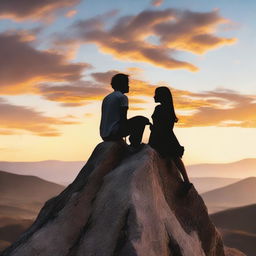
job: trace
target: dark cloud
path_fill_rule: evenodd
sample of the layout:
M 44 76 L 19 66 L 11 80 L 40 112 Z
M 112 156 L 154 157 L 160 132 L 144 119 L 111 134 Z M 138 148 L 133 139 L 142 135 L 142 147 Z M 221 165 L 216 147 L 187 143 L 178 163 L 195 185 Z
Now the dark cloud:
M 1 125 L 0 134 L 5 135 L 11 135 L 16 134 L 22 131 L 30 132 L 35 135 L 42 136 L 58 136 L 61 134 L 56 127 L 58 126 L 72 124 L 77 124 L 77 122 L 67 121 L 63 119 L 46 116 L 41 112 L 33 110 L 32 108 L 23 106 L 13 105 L 6 102 L 2 99 L 0 99 L 0 110 L 1 108 L 0 117 Z
M 42 19 L 53 18 L 53 16 L 60 12 L 62 12 L 72 7 L 80 2 L 80 0 L 0 0 L 0 18 L 8 18 L 13 19 L 17 21 L 21 20 L 30 19 L 37 20 Z
M 186 69 L 192 71 L 196 71 L 199 69 L 191 63 L 177 59 L 177 51 L 188 51 L 197 54 L 202 54 L 208 51 L 224 45 L 235 43 L 235 38 L 226 38 L 218 36 L 214 33 L 219 25 L 229 21 L 220 16 L 217 10 L 204 13 L 188 11 L 183 11 L 175 9 L 166 9 L 164 10 L 147 10 L 135 15 L 120 17 L 112 26 L 107 23 L 114 21 L 110 18 L 95 17 L 91 19 L 77 22 L 69 29 L 72 31 L 68 36 L 60 34 L 58 44 L 86 44 L 91 43 L 96 44 L 101 52 L 107 53 L 112 55 L 116 58 L 124 61 L 145 62 L 168 69 Z M 155 43 L 152 36 L 158 39 Z
M 47 81 L 76 81 L 81 78 L 83 70 L 90 67 L 90 65 L 85 63 L 69 63 L 65 56 L 55 53 L 56 52 L 44 51 L 35 49 L 31 43 L 31 39 L 32 35 L 17 33 L 2 33 L 0 36 L 0 82 L 1 94 L 17 94 L 27 92 L 32 92 L 36 90 L 34 86 L 37 83 Z

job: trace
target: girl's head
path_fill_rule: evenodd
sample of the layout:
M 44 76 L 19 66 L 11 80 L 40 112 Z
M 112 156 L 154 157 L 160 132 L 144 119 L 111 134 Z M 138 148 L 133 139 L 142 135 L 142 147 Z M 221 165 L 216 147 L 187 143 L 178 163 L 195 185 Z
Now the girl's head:
M 158 87 L 156 88 L 154 98 L 155 102 L 159 102 L 163 104 L 166 104 L 171 103 L 172 105 L 173 99 L 172 101 L 172 96 L 171 92 L 168 87 L 162 86 L 163 87 Z
M 155 102 L 157 102 L 161 103 L 161 104 L 166 106 L 170 109 L 171 113 L 172 116 L 174 121 L 176 122 L 178 121 L 178 117 L 177 119 L 174 108 L 172 95 L 170 89 L 168 87 L 162 86 L 163 87 L 158 87 L 156 88 L 154 98 Z

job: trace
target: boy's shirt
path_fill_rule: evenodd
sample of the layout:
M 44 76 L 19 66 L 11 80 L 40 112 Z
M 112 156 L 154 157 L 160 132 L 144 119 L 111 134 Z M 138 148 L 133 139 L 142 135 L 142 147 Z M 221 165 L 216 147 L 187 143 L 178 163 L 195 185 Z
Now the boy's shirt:
M 103 138 L 107 137 L 112 134 L 114 134 L 119 130 L 121 117 L 121 107 L 128 107 L 128 97 L 119 91 L 114 91 L 105 97 L 102 103 L 101 115 L 100 132 L 100 136 Z

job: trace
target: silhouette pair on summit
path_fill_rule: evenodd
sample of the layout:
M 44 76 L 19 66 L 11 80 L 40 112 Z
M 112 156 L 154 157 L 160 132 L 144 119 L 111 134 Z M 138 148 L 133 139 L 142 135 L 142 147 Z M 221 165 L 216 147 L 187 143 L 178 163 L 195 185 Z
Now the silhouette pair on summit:
M 141 147 L 142 136 L 146 125 L 150 125 L 150 129 L 151 131 L 149 141 L 149 145 L 159 153 L 161 157 L 173 160 L 181 173 L 185 183 L 188 188 L 191 186 L 185 167 L 181 159 L 184 152 L 184 147 L 180 145 L 173 131 L 174 124 L 178 121 L 175 112 L 173 102 L 172 95 L 168 87 L 160 87 L 156 88 L 154 98 L 155 102 L 160 104 L 156 106 L 152 116 L 153 124 L 150 123 L 148 118 L 141 116 L 136 116 L 127 120 L 127 113 L 129 105 L 127 96 L 124 94 L 129 92 L 129 79 L 128 75 L 119 73 L 112 77 L 111 84 L 114 91 L 105 97 L 102 103 L 102 111 L 100 127 L 100 135 L 104 141 L 113 141 L 122 139 L 124 137 L 129 136 L 129 140 L 132 148 L 137 149 Z

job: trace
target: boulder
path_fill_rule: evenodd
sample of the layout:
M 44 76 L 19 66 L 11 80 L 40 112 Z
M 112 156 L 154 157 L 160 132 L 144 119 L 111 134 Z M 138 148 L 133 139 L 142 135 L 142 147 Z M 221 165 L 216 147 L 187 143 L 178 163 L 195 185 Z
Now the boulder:
M 175 165 L 170 159 L 163 159 L 148 145 L 143 146 L 138 152 L 134 152 L 121 140 L 120 142 L 105 142 L 98 144 L 91 156 L 72 184 L 57 196 L 47 201 L 32 226 L 13 244 L 3 252 L 1 256 L 117 256 L 225 256 L 222 240 L 220 235 L 211 221 L 208 215 L 207 209 L 201 197 L 193 186 L 189 191 L 185 191 L 183 182 Z M 227 255 L 232 256 L 238 255 L 229 250 Z

